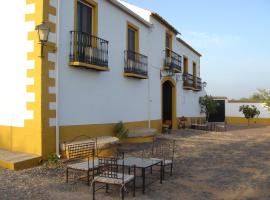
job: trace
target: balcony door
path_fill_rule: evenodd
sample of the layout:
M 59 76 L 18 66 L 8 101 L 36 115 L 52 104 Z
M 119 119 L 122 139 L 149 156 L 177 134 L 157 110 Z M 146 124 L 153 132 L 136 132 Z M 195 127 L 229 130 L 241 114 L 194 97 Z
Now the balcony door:
M 127 40 L 128 38 L 127 44 L 128 42 L 127 46 L 128 48 L 128 59 L 134 61 L 135 61 L 136 44 L 136 30 L 135 30 L 131 27 L 129 25 L 128 30 L 128 36 Z
M 90 5 L 86 4 L 81 1 L 78 1 L 77 8 L 77 31 L 92 35 L 93 15 L 93 9 Z

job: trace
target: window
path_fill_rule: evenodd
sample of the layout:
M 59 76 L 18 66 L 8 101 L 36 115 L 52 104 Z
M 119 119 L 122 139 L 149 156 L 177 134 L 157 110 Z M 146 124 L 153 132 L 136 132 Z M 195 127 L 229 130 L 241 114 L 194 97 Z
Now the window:
M 78 1 L 77 6 L 77 31 L 85 33 L 92 35 L 93 17 L 93 7 L 80 1 Z
M 172 37 L 171 33 L 167 32 L 166 33 L 165 43 L 166 53 L 166 57 L 171 57 L 172 43 Z
M 188 58 L 186 57 L 184 57 L 184 73 L 188 73 Z
M 171 51 L 172 47 L 172 37 L 170 33 L 166 32 L 166 49 L 170 49 Z

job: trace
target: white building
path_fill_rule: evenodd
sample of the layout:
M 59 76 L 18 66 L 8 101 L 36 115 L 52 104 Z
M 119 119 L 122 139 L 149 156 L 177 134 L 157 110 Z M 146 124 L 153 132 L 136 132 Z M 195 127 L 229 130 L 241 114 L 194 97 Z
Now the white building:
M 5 7 L 0 8 L 0 17 L 10 19 L 5 25 L 9 32 L 1 32 L 1 55 L 5 58 L 0 68 L 0 88 L 2 95 L 0 99 L 0 148 L 16 151 L 20 151 L 44 156 L 58 150 L 58 143 L 72 139 L 79 135 L 97 136 L 104 135 L 112 135 L 114 124 L 122 120 L 129 129 L 151 127 L 160 130 L 163 123 L 172 124 L 172 128 L 177 128 L 177 118 L 184 116 L 189 118 L 200 117 L 199 97 L 205 95 L 200 75 L 200 54 L 179 37 L 180 33 L 169 23 L 157 14 L 119 0 L 46 0 L 15 0 L 5 2 Z M 40 42 L 35 27 L 42 23 L 49 27 L 49 41 L 43 46 Z

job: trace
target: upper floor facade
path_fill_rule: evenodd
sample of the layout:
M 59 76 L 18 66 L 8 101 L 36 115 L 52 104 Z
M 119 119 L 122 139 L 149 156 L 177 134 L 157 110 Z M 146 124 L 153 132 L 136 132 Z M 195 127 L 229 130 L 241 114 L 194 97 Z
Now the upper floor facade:
M 173 73 L 180 74 L 183 81 L 183 89 L 187 90 L 200 91 L 202 88 L 202 83 L 200 75 L 200 54 L 179 37 L 181 33 L 160 16 L 160 15 L 119 0 L 75 0 L 73 1 L 62 1 L 60 9 L 60 39 L 63 50 L 59 52 L 62 57 L 66 58 L 69 66 L 76 67 L 83 67 L 98 71 L 106 71 L 117 76 L 117 74 L 128 78 L 147 79 L 155 74 L 149 74 L 150 68 Z

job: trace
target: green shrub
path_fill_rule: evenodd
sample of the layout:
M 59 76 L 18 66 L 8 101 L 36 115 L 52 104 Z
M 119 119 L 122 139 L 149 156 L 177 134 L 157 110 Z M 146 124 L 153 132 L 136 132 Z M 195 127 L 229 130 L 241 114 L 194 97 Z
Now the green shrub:
M 120 121 L 120 122 L 116 124 L 114 128 L 114 132 L 119 139 L 125 139 L 129 136 L 128 135 L 129 130 L 125 128 L 125 127 L 122 121 Z
M 56 166 L 58 164 L 59 160 L 59 159 L 56 153 L 52 153 L 48 155 L 48 166 Z

